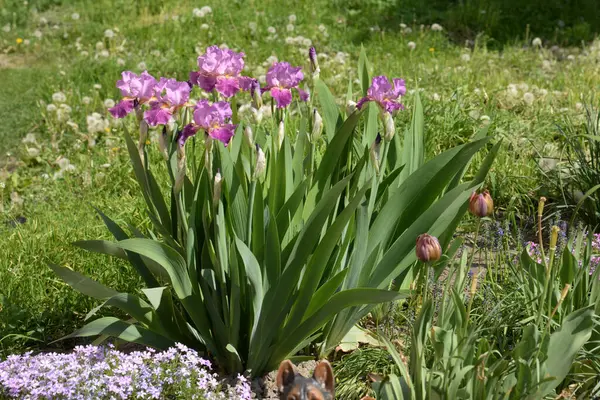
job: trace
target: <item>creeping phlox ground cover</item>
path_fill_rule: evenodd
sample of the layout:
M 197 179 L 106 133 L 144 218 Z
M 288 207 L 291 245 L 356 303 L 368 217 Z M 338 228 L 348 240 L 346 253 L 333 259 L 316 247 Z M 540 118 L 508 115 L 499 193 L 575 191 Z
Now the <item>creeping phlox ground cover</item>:
M 168 398 L 209 400 L 226 399 L 249 400 L 251 396 L 250 384 L 243 376 L 239 376 L 235 386 L 222 385 L 215 374 L 211 372 L 211 363 L 199 356 L 197 352 L 178 343 L 177 346 L 161 352 L 151 349 L 126 353 L 118 350 L 111 345 L 106 347 L 92 346 L 79 346 L 69 353 L 49 353 L 13 355 L 0 362 L 0 398 L 37 399 L 124 399 L 164 399 Z

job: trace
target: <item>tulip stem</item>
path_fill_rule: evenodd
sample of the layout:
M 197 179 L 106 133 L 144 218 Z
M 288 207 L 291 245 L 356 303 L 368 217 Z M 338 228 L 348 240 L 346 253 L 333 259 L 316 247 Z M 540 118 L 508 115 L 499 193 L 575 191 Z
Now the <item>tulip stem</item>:
M 429 288 L 429 262 L 425 262 L 424 264 L 423 262 L 423 270 L 424 274 L 423 274 L 425 281 L 424 285 L 423 300 L 422 304 L 426 304 L 427 300 L 428 300 Z
M 467 308 L 466 314 L 465 329 L 469 320 L 475 293 L 476 293 L 477 283 L 478 282 L 479 270 L 478 270 L 476 274 L 473 274 L 472 280 L 469 293 L 469 300 Z
M 467 318 L 465 324 L 470 320 L 470 314 L 475 293 L 476 289 L 479 272 L 479 268 L 478 267 L 477 275 L 473 274 L 468 306 L 467 309 Z M 480 229 L 481 225 L 481 218 L 478 218 L 473 244 L 473 247 L 470 259 L 468 265 L 467 274 L 471 271 L 474 258 L 475 254 L 477 251 L 477 242 Z M 486 280 L 487 278 L 487 268 L 486 270 Z
M 468 272 L 470 271 L 473 263 L 475 254 L 478 248 L 477 247 L 477 242 L 481 224 L 481 218 L 478 218 L 478 222 L 476 226 L 476 229 L 473 243 L 473 247 L 470 259 L 468 264 L 469 266 Z

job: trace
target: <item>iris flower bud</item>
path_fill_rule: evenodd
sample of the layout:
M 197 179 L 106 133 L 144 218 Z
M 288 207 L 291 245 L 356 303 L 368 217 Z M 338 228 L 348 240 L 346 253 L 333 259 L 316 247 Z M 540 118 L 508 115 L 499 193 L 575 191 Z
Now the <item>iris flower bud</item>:
M 265 155 L 263 151 L 257 143 L 256 145 L 257 157 L 254 172 L 254 178 L 257 179 L 265 172 L 266 168 L 266 159 Z
M 381 139 L 382 139 L 380 134 L 378 134 L 375 141 L 373 143 L 370 150 L 370 158 L 373 165 L 375 169 L 377 174 L 379 174 L 380 169 L 379 168 L 379 155 L 381 144 Z
M 309 52 L 309 58 L 310 60 L 313 79 L 318 79 L 320 74 L 320 70 L 318 62 L 316 50 L 314 47 L 310 47 Z
M 143 118 L 140 122 L 139 131 L 139 136 L 138 149 L 140 157 L 143 165 L 144 163 L 144 151 L 147 139 L 148 139 L 148 131 L 149 127 L 147 123 Z
M 353 113 L 356 109 L 356 102 L 353 101 L 349 99 L 346 105 L 346 109 L 347 115 L 349 115 Z
M 441 256 L 442 252 L 441 247 L 437 238 L 428 234 L 423 234 L 418 236 L 416 243 L 416 254 L 418 259 L 423 262 L 433 262 L 439 260 Z
M 205 140 L 205 167 L 209 174 L 212 174 L 212 143 L 213 139 L 207 134 L 206 133 Z
M 385 130 L 385 135 L 384 137 L 386 142 L 390 142 L 392 140 L 395 133 L 395 126 L 394 121 L 392 116 L 389 112 L 385 112 L 383 115 L 383 119 Z
M 278 150 L 281 149 L 282 144 L 285 136 L 285 128 L 284 121 L 282 120 L 279 122 L 278 131 L 277 141 L 278 145 Z
M 262 107 L 263 104 L 262 99 L 262 95 L 259 82 L 257 80 L 253 80 L 250 86 L 250 90 L 252 98 L 252 103 L 254 108 L 258 110 Z
M 251 110 L 253 117 L 254 121 L 258 126 L 262 122 L 263 116 L 263 112 L 262 108 L 258 109 L 252 108 Z
M 313 111 L 313 126 L 311 138 L 314 144 L 321 136 L 323 129 L 323 122 L 322 118 L 318 112 L 316 108 L 314 108 Z
M 244 133 L 244 138 L 248 146 L 251 147 L 254 145 L 253 132 L 250 126 L 248 124 L 245 128 Z
M 214 178 L 213 195 L 213 204 L 215 207 L 219 204 L 220 196 L 221 198 L 222 184 L 222 176 L 220 172 L 221 171 L 217 171 Z
M 477 194 L 476 192 L 473 192 L 469 200 L 469 211 L 474 215 L 480 217 L 485 217 L 491 215 L 493 212 L 494 207 L 493 200 L 487 190 L 482 193 Z
M 178 146 L 178 163 L 177 161 L 178 171 L 175 179 L 174 192 L 179 193 L 183 187 L 184 179 L 186 175 L 186 163 L 185 148 L 182 146 Z

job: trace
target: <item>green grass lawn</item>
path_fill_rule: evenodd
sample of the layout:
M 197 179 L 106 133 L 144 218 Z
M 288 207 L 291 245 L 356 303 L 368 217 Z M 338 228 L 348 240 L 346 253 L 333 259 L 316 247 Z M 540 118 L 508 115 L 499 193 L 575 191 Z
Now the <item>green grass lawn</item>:
M 0 79 L 3 83 L 3 95 L 0 99 L 0 106 L 2 110 L 1 115 L 3 123 L 0 128 L 0 152 L 4 152 L 14 150 L 18 143 L 20 138 L 31 130 L 35 128 L 35 124 L 40 122 L 33 114 L 37 108 L 37 104 L 40 94 L 37 86 L 33 84 L 38 76 L 43 73 L 42 68 L 38 69 L 32 66 L 15 64 L 16 63 L 24 63 L 25 59 L 18 56 L 5 56 L 6 63 L 4 66 L 0 61 Z
M 399 18 L 397 26 L 359 20 L 360 2 L 341 7 L 340 2 L 263 0 L 209 1 L 211 12 L 195 17 L 196 2 L 100 0 L 92 2 L 43 1 L 11 2 L 3 19 L 9 30 L 0 38 L 2 95 L 0 99 L 0 150 L 3 154 L 0 172 L 0 203 L 3 207 L 0 222 L 0 352 L 11 352 L 59 338 L 79 325 L 95 303 L 76 293 L 50 273 L 48 262 L 69 266 L 119 290 L 132 290 L 140 283 L 125 264 L 87 253 L 71 245 L 75 240 L 110 238 L 93 209 L 94 205 L 121 223 L 133 223 L 146 219 L 125 149 L 121 126 L 111 121 L 106 105 L 120 96 L 114 85 L 122 70 L 148 70 L 156 76 L 166 75 L 184 80 L 195 65 L 196 56 L 214 43 L 247 53 L 245 74 L 261 78 L 274 58 L 307 67 L 307 48 L 313 44 L 321 55 L 321 75 L 339 98 L 343 98 L 352 82 L 355 102 L 358 98 L 356 63 L 363 44 L 373 67 L 372 74 L 405 77 L 409 91 L 404 101 L 410 110 L 416 90 L 420 91 L 425 108 L 427 157 L 466 141 L 488 123 L 493 136 L 504 143 L 487 182 L 500 210 L 529 214 L 544 186 L 537 167 L 537 156 L 558 156 L 560 143 L 556 142 L 556 124 L 568 119 L 579 125 L 583 120 L 582 102 L 590 101 L 598 86 L 600 42 L 589 43 L 579 47 L 551 48 L 553 37 L 546 37 L 542 47 L 532 46 L 530 41 L 508 42 L 498 51 L 493 40 L 479 35 L 469 48 L 448 39 L 456 36 L 447 30 L 437 31 L 420 24 L 436 22 L 430 14 L 424 21 Z M 409 111 L 395 121 L 400 128 L 408 124 Z M 19 215 L 28 220 L 23 224 L 4 223 Z M 21 143 L 28 133 L 34 133 L 36 142 Z M 94 133 L 94 124 L 101 124 L 104 128 Z M 58 92 L 64 93 L 66 108 L 62 103 Z

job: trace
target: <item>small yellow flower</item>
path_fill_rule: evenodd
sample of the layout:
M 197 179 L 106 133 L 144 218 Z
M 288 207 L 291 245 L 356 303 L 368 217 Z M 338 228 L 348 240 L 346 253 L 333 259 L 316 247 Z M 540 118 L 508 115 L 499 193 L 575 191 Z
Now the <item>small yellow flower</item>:
M 435 48 L 434 47 L 430 47 L 432 48 L 429 48 L 429 52 L 434 53 L 435 52 Z
M 119 150 L 119 148 L 117 147 L 113 147 L 111 150 L 115 152 Z
M 16 41 L 17 44 L 19 44 L 23 43 L 23 39 L 21 38 L 17 38 Z
M 151 141 L 150 140 L 146 140 L 145 144 L 148 145 L 152 144 L 151 143 Z

